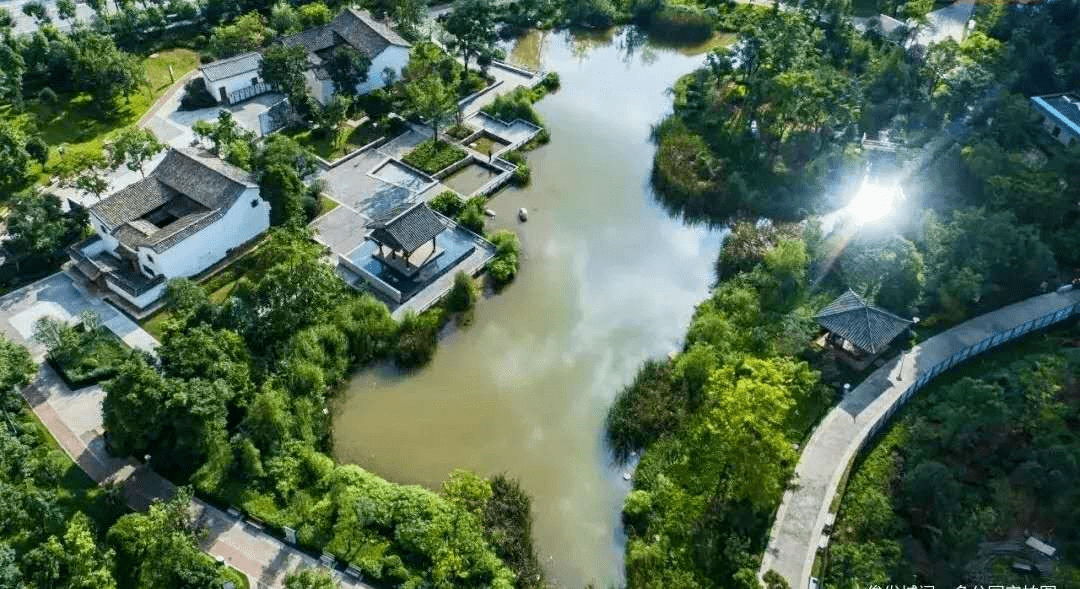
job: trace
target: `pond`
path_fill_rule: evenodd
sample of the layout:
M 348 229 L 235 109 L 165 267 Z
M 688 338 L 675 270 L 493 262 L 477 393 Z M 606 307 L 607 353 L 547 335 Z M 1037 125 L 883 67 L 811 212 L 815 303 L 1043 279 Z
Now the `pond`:
M 527 154 L 533 180 L 527 188 L 500 191 L 487 205 L 498 213 L 492 228 L 511 228 L 521 235 L 523 258 L 519 278 L 501 293 L 478 303 L 473 324 L 446 334 L 431 365 L 405 377 L 383 369 L 357 374 L 334 406 L 336 456 L 340 461 L 356 463 L 394 481 L 437 488 L 454 468 L 470 468 L 484 475 L 503 473 L 519 478 L 534 500 L 534 536 L 545 571 L 560 586 L 578 589 L 591 582 L 600 587 L 621 581 L 623 544 L 619 509 L 629 486 L 612 462 L 603 440 L 603 422 L 614 396 L 634 375 L 642 361 L 678 349 L 695 305 L 707 296 L 722 233 L 674 220 L 655 202 L 648 181 L 655 147 L 649 141 L 650 128 L 671 108 L 667 89 L 682 75 L 702 64 L 705 58 L 663 48 L 650 48 L 625 31 L 584 37 L 555 32 L 531 34 L 524 43 L 535 48 L 534 63 L 561 76 L 562 88 L 536 105 L 553 138 L 549 144 Z M 529 222 L 519 225 L 515 212 L 523 206 L 529 210 Z
M 479 189 L 499 175 L 500 171 L 487 165 L 481 164 L 474 161 L 442 180 L 443 184 L 467 198 Z

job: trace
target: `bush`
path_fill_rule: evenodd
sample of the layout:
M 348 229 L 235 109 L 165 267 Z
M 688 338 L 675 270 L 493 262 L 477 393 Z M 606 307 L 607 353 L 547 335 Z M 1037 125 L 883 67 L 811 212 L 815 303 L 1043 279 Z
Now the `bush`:
M 550 72 L 544 76 L 539 85 L 544 88 L 549 92 L 552 92 L 558 89 L 561 85 L 559 74 L 556 72 Z
M 455 124 L 446 130 L 446 135 L 458 140 L 461 140 L 473 133 L 473 130 L 461 124 Z
M 523 163 L 517 165 L 517 168 L 514 170 L 512 178 L 513 183 L 517 186 L 525 186 L 529 184 L 531 177 L 531 171 L 528 165 Z
M 459 147 L 441 140 L 428 139 L 418 145 L 401 159 L 408 164 L 429 174 L 433 174 L 457 162 L 466 157 L 466 152 Z
M 37 161 L 43 165 L 47 162 L 49 150 L 48 144 L 39 136 L 35 135 L 27 140 L 25 147 L 28 154 Z
M 449 311 L 454 312 L 461 312 L 470 311 L 474 306 L 479 296 L 479 292 L 474 281 L 469 275 L 464 272 L 458 272 L 455 276 L 453 285 L 446 298 L 446 306 Z
M 513 232 L 506 230 L 501 230 L 490 236 L 490 240 L 496 247 L 495 256 L 488 266 L 488 273 L 497 288 L 504 286 L 513 280 L 517 273 L 519 265 L 520 243 L 517 237 Z
M 532 106 L 534 98 L 530 89 L 524 88 L 519 88 L 511 93 L 500 95 L 491 103 L 483 108 L 482 111 L 506 122 L 510 122 L 519 118 L 537 125 L 542 125 L 540 117 Z
M 76 389 L 96 384 L 115 376 L 119 365 L 128 356 L 128 350 L 113 334 L 104 328 L 91 324 L 89 329 L 71 326 L 58 322 L 41 321 L 38 325 L 38 330 L 35 337 L 44 343 L 49 350 L 48 360 L 70 387 Z
M 407 369 L 420 367 L 426 364 L 433 358 L 437 345 L 437 335 L 443 319 L 440 309 L 433 308 L 421 314 L 407 313 L 399 325 L 396 345 L 393 354 L 395 362 L 399 367 Z
M 461 196 L 451 190 L 447 190 L 432 198 L 428 203 L 430 207 L 437 212 L 451 218 L 456 218 L 466 208 L 466 202 Z
M 185 84 L 184 93 L 180 103 L 180 110 L 194 110 L 216 106 L 217 102 L 207 90 L 201 78 L 196 77 Z
M 686 404 L 672 385 L 671 366 L 667 361 L 647 360 L 637 374 L 634 381 L 619 393 L 607 416 L 605 429 L 607 437 L 617 460 L 626 460 L 632 452 L 640 451 L 664 435 L 674 433 L 685 419 Z
M 479 235 L 483 235 L 485 222 L 484 205 L 485 201 L 483 197 L 471 197 L 465 204 L 463 211 L 456 217 L 456 221 L 462 226 L 470 231 Z

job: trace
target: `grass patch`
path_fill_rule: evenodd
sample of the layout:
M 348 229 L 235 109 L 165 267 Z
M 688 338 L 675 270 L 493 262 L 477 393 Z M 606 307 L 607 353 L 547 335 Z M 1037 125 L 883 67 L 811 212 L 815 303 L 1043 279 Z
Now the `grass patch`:
M 340 203 L 330 198 L 324 194 L 320 194 L 318 200 L 318 206 L 316 214 L 316 219 L 338 207 Z
M 85 387 L 102 381 L 112 377 L 116 371 L 116 367 L 127 355 L 127 347 L 113 334 L 103 327 L 88 332 L 79 330 L 79 339 L 78 346 L 73 353 L 59 356 L 50 356 L 51 363 L 58 371 L 63 379 L 74 389 Z
M 36 99 L 27 101 L 26 112 L 15 117 L 24 127 L 36 126 L 46 143 L 50 146 L 49 159 L 45 167 L 37 169 L 42 181 L 46 181 L 61 157 L 61 145 L 65 154 L 84 153 L 99 153 L 105 143 L 117 130 L 135 124 L 149 109 L 153 103 L 171 87 L 173 78 L 178 80 L 198 66 L 198 53 L 188 49 L 172 49 L 156 53 L 144 60 L 149 85 L 126 99 L 118 99 L 113 110 L 114 116 L 108 119 L 100 120 L 94 116 L 97 108 L 88 94 L 64 95 L 55 103 L 44 103 Z M 6 106 L 0 116 L 9 116 L 10 110 Z M 168 73 L 171 65 L 173 77 Z
M 440 140 L 428 139 L 418 145 L 402 158 L 406 163 L 429 174 L 437 172 L 457 162 L 466 157 L 466 152 L 457 146 Z

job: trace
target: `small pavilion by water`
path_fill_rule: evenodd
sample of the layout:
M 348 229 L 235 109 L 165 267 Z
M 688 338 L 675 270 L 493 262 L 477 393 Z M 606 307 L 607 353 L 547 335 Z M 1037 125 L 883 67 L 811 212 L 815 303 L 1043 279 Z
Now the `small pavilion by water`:
M 840 352 L 840 357 L 859 368 L 863 368 L 883 353 L 892 341 L 913 325 L 913 321 L 905 319 L 883 309 L 869 304 L 853 291 L 849 289 L 820 311 L 814 319 L 826 330 L 825 341 L 826 345 Z
M 437 259 L 444 251 L 436 245 L 436 237 L 446 229 L 446 225 L 442 219 L 424 203 L 416 203 L 394 213 L 384 221 L 376 221 L 368 237 L 379 245 L 373 256 L 405 277 L 413 277 L 426 265 Z

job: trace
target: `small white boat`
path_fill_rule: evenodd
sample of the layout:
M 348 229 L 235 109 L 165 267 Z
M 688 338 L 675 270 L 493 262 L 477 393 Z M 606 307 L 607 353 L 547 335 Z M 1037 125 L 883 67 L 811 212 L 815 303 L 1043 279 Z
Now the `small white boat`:
M 521 222 L 523 222 L 527 221 L 528 217 L 528 211 L 524 208 L 520 208 L 518 212 L 518 217 Z

